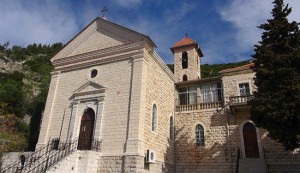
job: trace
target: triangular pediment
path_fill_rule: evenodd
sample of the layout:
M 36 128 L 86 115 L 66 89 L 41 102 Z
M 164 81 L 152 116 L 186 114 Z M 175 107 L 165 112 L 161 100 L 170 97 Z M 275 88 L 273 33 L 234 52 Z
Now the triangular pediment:
M 80 94 L 86 93 L 95 92 L 99 91 L 97 92 L 104 92 L 106 88 L 99 84 L 95 83 L 91 81 L 90 81 L 86 83 L 73 92 L 74 94 L 78 94 L 82 93 Z
M 155 45 L 149 37 L 129 29 L 108 21 L 101 18 L 97 18 L 93 21 L 78 34 L 74 38 L 68 42 L 62 50 L 51 59 L 51 61 L 67 57 L 74 56 L 86 53 L 117 46 L 130 43 L 144 41 L 148 40 L 148 42 L 152 44 L 153 48 Z

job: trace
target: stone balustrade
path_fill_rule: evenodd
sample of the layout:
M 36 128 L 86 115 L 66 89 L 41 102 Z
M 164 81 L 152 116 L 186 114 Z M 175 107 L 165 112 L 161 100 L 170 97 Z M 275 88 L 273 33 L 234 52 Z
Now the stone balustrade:
M 246 105 L 248 102 L 249 101 L 253 98 L 253 95 L 247 95 L 243 96 L 233 96 L 229 97 L 230 103 L 230 105 Z
M 223 102 L 222 101 L 219 101 L 215 102 L 210 102 L 200 103 L 184 105 L 177 105 L 176 107 L 176 111 L 190 111 L 197 110 L 212 109 L 216 109 L 223 106 Z

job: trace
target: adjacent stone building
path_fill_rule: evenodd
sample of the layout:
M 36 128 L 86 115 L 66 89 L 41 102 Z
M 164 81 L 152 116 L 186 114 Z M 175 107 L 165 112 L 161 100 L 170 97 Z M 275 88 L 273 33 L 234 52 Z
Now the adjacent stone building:
M 17 167 L 25 172 L 39 172 L 47 170 L 49 172 L 145 172 L 165 172 L 176 173 L 210 172 L 223 173 L 241 172 L 245 173 L 252 172 L 300 172 L 300 152 L 298 148 L 293 151 L 285 151 L 281 144 L 269 138 L 266 130 L 257 128 L 250 118 L 248 101 L 252 98 L 252 93 L 256 90 L 253 80 L 255 74 L 251 68 L 254 64 L 250 63 L 244 66 L 223 70 L 218 77 L 201 78 L 200 63 L 203 54 L 198 44 L 190 38 L 185 37 L 171 47 L 174 57 L 174 75 L 154 50 L 156 45 L 149 37 L 101 18 L 96 18 L 76 36 L 56 55 L 51 60 L 55 68 L 52 73 L 52 77 L 38 142 L 36 152 L 24 154 L 26 159 L 24 164 L 17 163 Z M 3 157 L 9 158 L 9 155 Z

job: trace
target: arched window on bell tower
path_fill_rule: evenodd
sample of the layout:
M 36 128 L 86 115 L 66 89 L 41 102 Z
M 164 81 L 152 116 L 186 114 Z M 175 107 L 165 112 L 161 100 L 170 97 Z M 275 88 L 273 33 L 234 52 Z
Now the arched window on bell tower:
M 182 78 L 183 81 L 187 81 L 188 79 L 187 75 L 185 73 L 183 76 L 183 80 Z
M 185 50 L 183 53 L 182 51 L 182 69 L 184 69 L 188 68 L 188 54 Z

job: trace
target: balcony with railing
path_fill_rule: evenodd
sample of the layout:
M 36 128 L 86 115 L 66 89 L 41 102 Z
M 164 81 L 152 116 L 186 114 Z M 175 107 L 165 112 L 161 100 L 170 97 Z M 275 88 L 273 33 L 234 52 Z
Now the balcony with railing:
M 253 97 L 253 95 L 245 95 L 241 96 L 233 96 L 229 97 L 229 102 L 230 106 L 243 106 L 248 105 L 248 103 Z
M 204 94 L 197 95 L 197 92 L 190 92 L 186 93 L 179 93 L 178 95 L 178 99 L 176 109 L 176 111 L 191 111 L 200 110 L 211 109 L 215 109 L 219 108 L 223 106 L 223 102 L 221 96 L 221 92 L 215 92 L 215 94 L 210 94 L 202 95 Z

